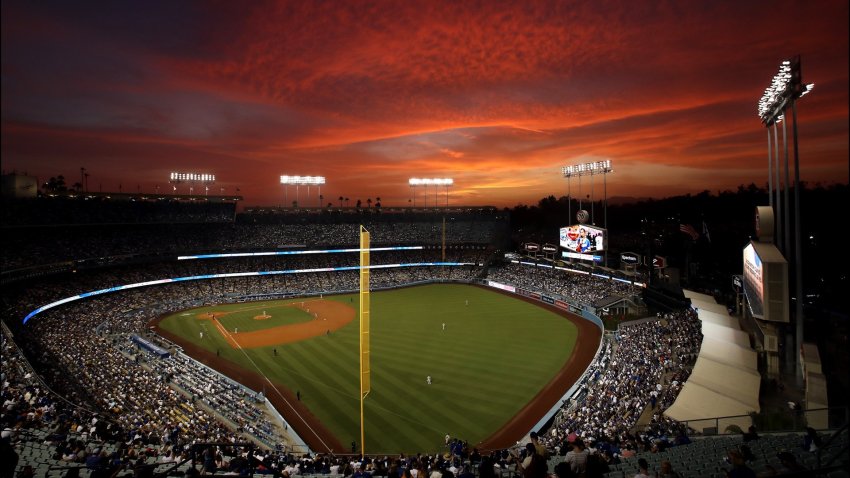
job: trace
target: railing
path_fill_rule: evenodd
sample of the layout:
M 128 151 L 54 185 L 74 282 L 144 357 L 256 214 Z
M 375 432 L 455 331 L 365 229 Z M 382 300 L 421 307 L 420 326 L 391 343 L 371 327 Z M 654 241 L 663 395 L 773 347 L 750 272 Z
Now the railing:
M 709 436 L 727 434 L 740 434 L 744 432 L 739 423 L 752 423 L 760 433 L 795 432 L 804 432 L 809 425 L 806 418 L 812 414 L 826 414 L 828 418 L 828 427 L 820 430 L 833 430 L 845 428 L 850 422 L 850 407 L 830 407 L 826 408 L 791 410 L 781 413 L 754 413 L 746 415 L 739 415 L 708 418 L 678 422 L 687 427 L 689 436 Z M 651 425 L 636 426 L 636 430 L 641 431 Z

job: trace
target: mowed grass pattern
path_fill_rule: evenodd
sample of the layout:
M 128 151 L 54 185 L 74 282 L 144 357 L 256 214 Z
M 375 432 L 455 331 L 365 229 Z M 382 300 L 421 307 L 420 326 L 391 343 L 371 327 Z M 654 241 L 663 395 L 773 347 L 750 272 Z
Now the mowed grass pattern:
M 429 285 L 372 293 L 372 390 L 366 401 L 366 450 L 370 453 L 426 452 L 439 450 L 446 434 L 467 440 L 474 445 L 498 430 L 542 389 L 569 358 L 575 346 L 577 329 L 570 321 L 550 311 L 506 295 L 467 285 Z M 175 314 L 163 321 L 160 326 L 248 368 L 300 392 L 303 402 L 345 444 L 359 440 L 358 324 L 356 320 L 334 333 L 295 343 L 242 351 L 231 349 L 207 321 L 200 321 L 191 316 L 203 311 L 253 307 L 260 304 L 235 304 L 194 310 Z M 358 296 L 345 295 L 325 297 L 358 308 Z M 199 339 L 199 330 L 207 322 L 203 341 Z M 272 321 L 253 321 L 272 327 Z M 430 374 L 433 385 L 425 384 Z

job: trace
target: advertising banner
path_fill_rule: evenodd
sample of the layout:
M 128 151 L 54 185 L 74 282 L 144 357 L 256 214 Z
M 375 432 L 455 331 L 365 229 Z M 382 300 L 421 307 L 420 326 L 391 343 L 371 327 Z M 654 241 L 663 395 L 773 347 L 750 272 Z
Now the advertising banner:
M 741 275 L 734 275 L 732 276 L 732 280 L 733 290 L 734 290 L 738 293 L 744 292 L 743 291 L 743 276 Z
M 620 259 L 621 263 L 629 265 L 636 265 L 641 263 L 642 258 L 639 254 L 632 252 L 624 252 L 620 254 Z
M 488 286 L 499 289 L 507 291 L 514 293 L 516 292 L 516 288 L 513 286 L 507 285 L 492 281 L 488 281 Z
M 572 252 L 562 251 L 562 258 L 571 258 L 576 259 L 587 260 L 597 262 L 603 262 L 603 256 L 599 255 L 588 254 L 584 254 Z
M 743 277 L 744 281 L 743 286 L 752 314 L 758 318 L 764 318 L 763 268 L 761 259 L 751 243 L 743 250 Z

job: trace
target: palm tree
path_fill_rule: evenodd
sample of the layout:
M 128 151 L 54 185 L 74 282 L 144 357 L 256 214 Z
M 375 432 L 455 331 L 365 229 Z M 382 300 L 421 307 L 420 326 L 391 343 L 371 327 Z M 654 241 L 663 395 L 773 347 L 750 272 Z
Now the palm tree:
M 44 183 L 43 187 L 46 192 L 51 193 L 55 191 L 56 189 L 56 185 L 57 181 L 55 177 L 50 177 L 48 181 Z
M 360 199 L 357 199 L 356 204 L 356 208 L 359 209 L 361 208 L 362 203 Z
M 78 193 L 82 192 L 83 187 L 81 183 L 80 182 L 76 182 L 71 186 L 71 190 L 74 192 Z
M 346 207 L 350 206 L 349 205 L 350 198 L 346 197 L 345 198 Z
M 378 197 L 376 199 L 375 207 L 379 209 L 381 208 L 381 199 L 382 198 Z
M 338 199 L 340 203 L 340 207 L 342 207 L 344 198 L 343 196 L 339 196 L 339 198 Z
M 371 198 L 367 198 L 367 202 L 368 208 L 370 208 L 371 210 L 372 200 Z
M 320 208 L 323 201 L 324 197 L 324 196 L 320 194 L 319 197 L 319 206 Z

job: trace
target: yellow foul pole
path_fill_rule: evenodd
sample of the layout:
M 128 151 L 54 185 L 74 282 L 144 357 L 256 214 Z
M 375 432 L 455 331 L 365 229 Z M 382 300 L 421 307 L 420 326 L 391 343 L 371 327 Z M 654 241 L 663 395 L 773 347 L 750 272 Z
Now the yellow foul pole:
M 359 295 L 360 331 L 360 428 L 361 454 L 365 455 L 364 401 L 370 390 L 370 316 L 370 256 L 369 252 L 370 244 L 370 233 L 361 225 L 360 230 L 360 291 Z

